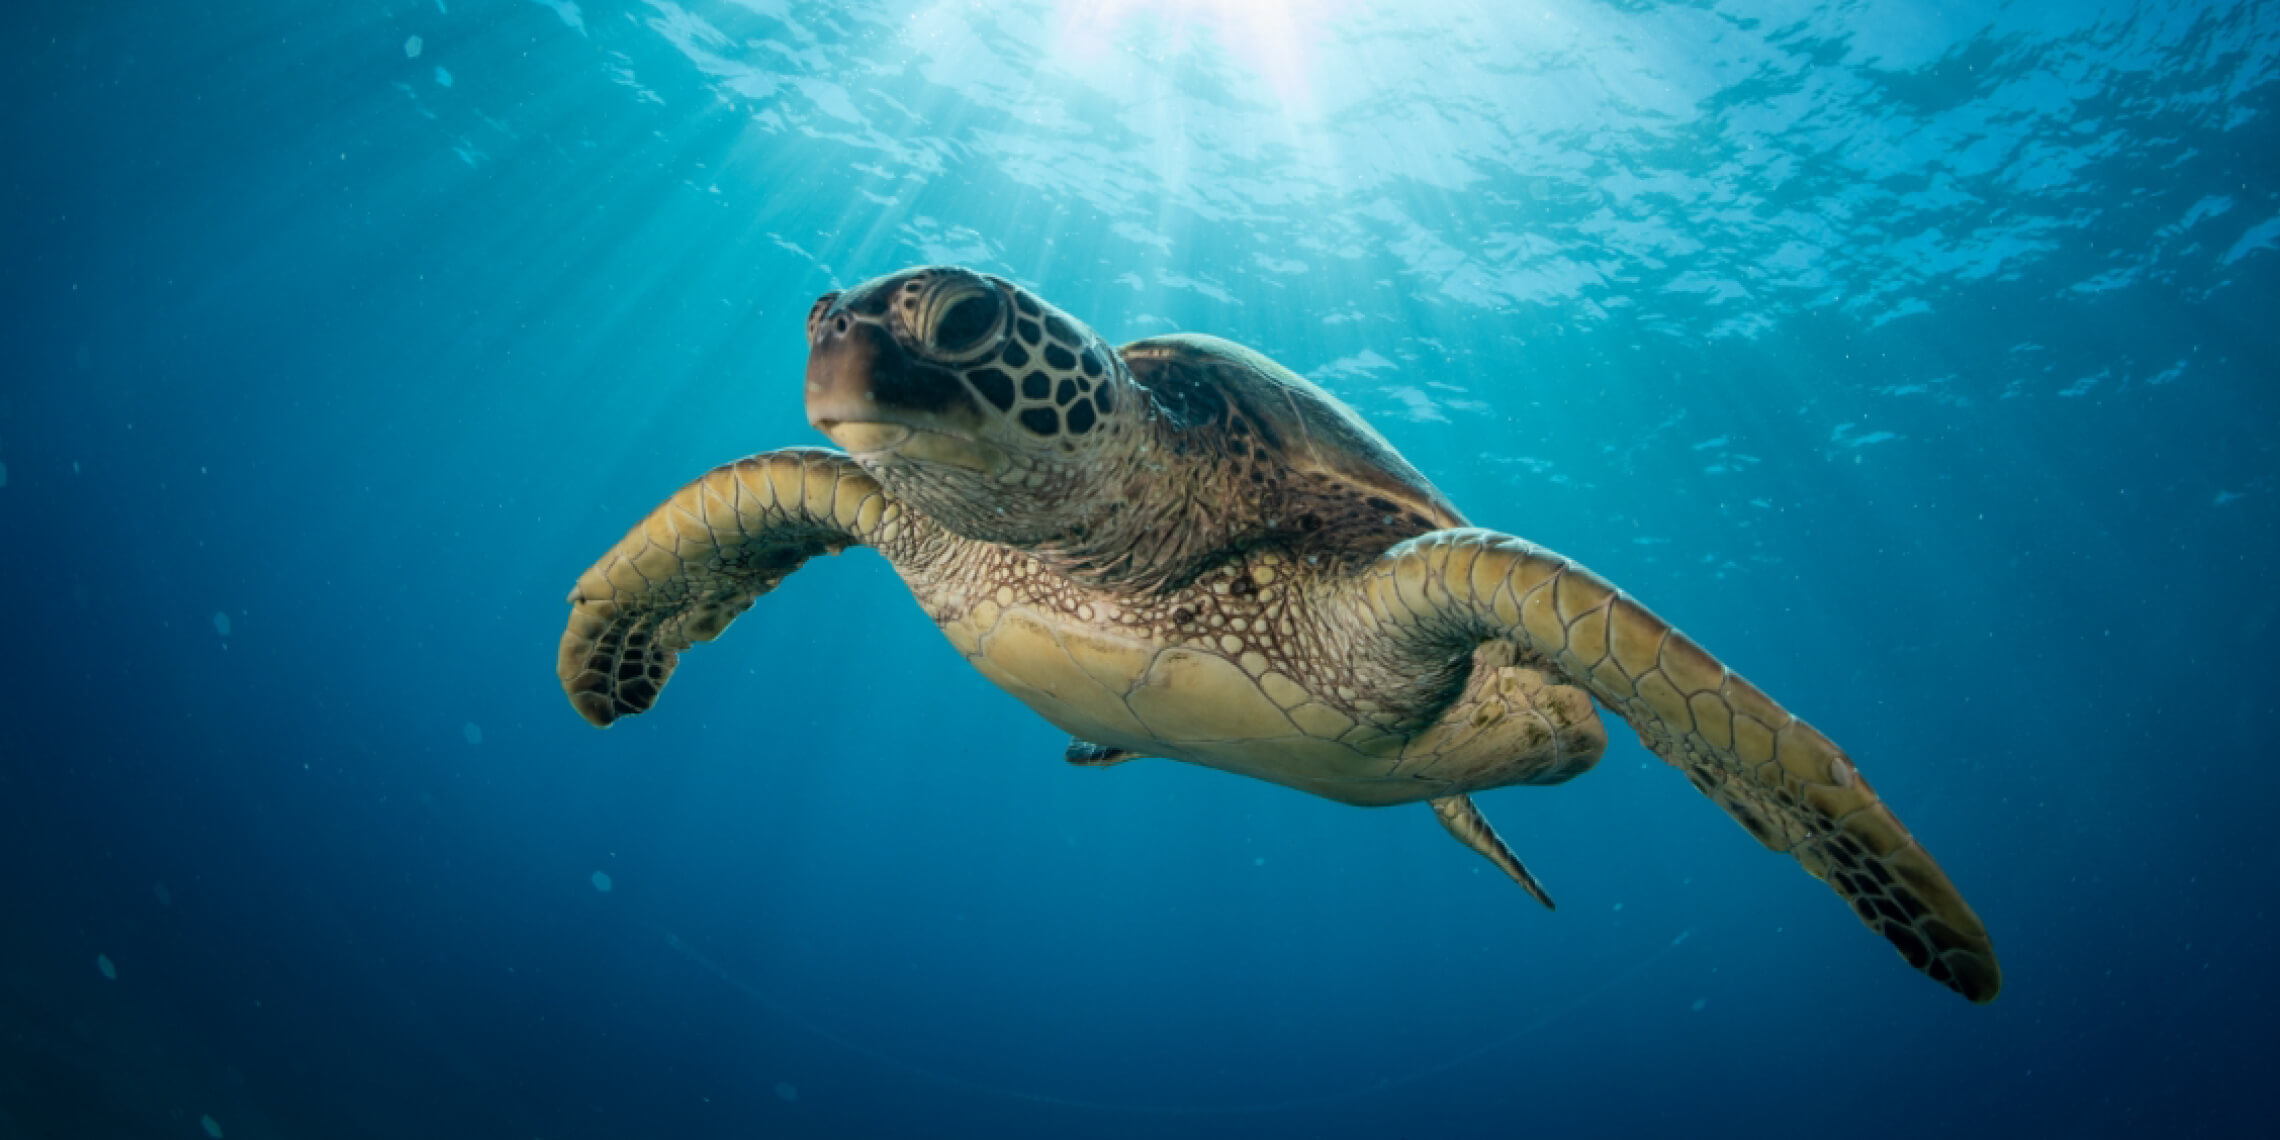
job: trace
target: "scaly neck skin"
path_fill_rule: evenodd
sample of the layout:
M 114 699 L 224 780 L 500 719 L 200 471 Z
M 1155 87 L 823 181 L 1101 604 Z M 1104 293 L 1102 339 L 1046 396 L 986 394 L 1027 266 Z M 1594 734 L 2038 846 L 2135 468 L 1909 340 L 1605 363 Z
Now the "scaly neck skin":
M 1028 552 L 1053 570 L 1085 584 L 1154 590 L 1177 589 L 1196 577 L 1238 544 L 1245 531 L 1256 531 L 1261 487 L 1245 489 L 1237 485 L 1245 476 L 1218 452 L 1214 441 L 1198 439 L 1192 428 L 1175 423 L 1152 400 L 1140 399 L 1129 428 L 1104 441 L 1088 459 L 1090 474 L 1080 498 L 1069 499 L 1072 521 L 1056 538 L 1024 545 Z
M 918 510 L 899 500 L 894 505 L 892 519 L 864 540 L 906 577 L 930 575 L 951 559 L 964 540 Z

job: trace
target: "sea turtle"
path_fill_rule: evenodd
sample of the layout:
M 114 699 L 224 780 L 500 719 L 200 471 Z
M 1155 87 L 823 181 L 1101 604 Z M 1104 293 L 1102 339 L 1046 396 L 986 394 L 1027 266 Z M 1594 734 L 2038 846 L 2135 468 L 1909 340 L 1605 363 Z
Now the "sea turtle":
M 1279 783 L 1357 806 L 1428 802 L 1447 829 L 1549 906 L 1550 899 L 1475 808 L 1468 794 L 1507 785 L 1560 783 L 1591 767 L 1607 743 L 1593 697 L 1759 840 L 1825 880 L 1913 966 L 1977 1003 L 1994 998 L 2001 980 L 1991 941 L 1976 914 L 1838 748 L 1630 597 L 1581 565 L 1509 535 L 1471 527 L 1442 494 L 1348 407 L 1256 351 L 1208 335 L 1163 335 L 1118 348 L 1019 285 L 961 268 L 924 266 L 820 297 L 807 315 L 806 416 L 839 447 L 767 451 L 711 470 L 670 497 L 578 579 L 557 667 L 573 707 L 596 726 L 649 708 L 690 644 L 710 640 L 811 556 L 861 544 L 883 554 L 958 651 L 988 679 L 1073 736 L 1066 760 L 1096 767 L 1145 756 L 1174 758 Z

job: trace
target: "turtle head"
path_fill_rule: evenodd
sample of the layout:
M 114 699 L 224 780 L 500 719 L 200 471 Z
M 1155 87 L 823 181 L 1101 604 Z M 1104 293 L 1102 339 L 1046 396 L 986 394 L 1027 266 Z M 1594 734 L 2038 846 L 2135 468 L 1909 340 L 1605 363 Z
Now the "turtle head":
M 900 498 L 958 534 L 985 541 L 1032 547 L 1076 538 L 1104 506 L 1094 499 L 1117 494 L 1097 473 L 1139 433 L 1131 429 L 1142 405 L 1122 360 L 1095 332 L 1006 280 L 954 267 L 925 267 L 892 274 L 816 300 L 806 323 L 810 351 L 805 388 L 807 418 Z

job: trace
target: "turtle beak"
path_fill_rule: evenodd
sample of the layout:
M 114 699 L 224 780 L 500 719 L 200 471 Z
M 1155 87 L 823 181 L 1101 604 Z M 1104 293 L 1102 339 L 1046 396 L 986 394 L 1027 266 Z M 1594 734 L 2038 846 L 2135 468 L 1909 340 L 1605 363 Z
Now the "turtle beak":
M 951 373 L 912 358 L 889 331 L 873 321 L 854 318 L 842 312 L 818 311 L 810 320 L 811 349 L 805 379 L 805 404 L 809 423 L 853 455 L 870 457 L 889 452 L 908 458 L 993 474 L 1007 463 L 1003 451 L 977 440 L 979 414 L 964 385 Z
M 844 314 L 819 313 L 810 321 L 811 345 L 803 390 L 809 423 L 851 450 L 870 450 L 840 439 L 837 429 L 850 424 L 878 424 L 887 413 L 877 402 L 881 378 L 898 381 L 907 364 L 904 354 L 885 331 L 870 322 L 853 320 Z

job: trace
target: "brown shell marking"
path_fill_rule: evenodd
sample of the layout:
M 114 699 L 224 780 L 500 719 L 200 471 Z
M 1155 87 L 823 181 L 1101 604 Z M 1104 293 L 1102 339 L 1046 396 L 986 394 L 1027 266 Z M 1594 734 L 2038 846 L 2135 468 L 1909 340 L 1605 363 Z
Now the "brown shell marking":
M 1443 494 L 1355 412 L 1325 390 L 1256 351 L 1216 337 L 1185 333 L 1138 340 L 1120 350 L 1135 380 L 1150 392 L 1160 409 L 1182 429 L 1180 436 L 1191 449 L 1215 454 L 1222 462 L 1253 467 L 1255 488 L 1226 488 L 1231 493 L 1251 492 L 1243 509 L 1257 508 L 1263 516 L 1261 536 L 1284 539 L 1303 554 L 1312 543 L 1332 543 L 1341 551 L 1375 556 L 1395 541 L 1432 530 L 1465 525 L 1462 516 Z

